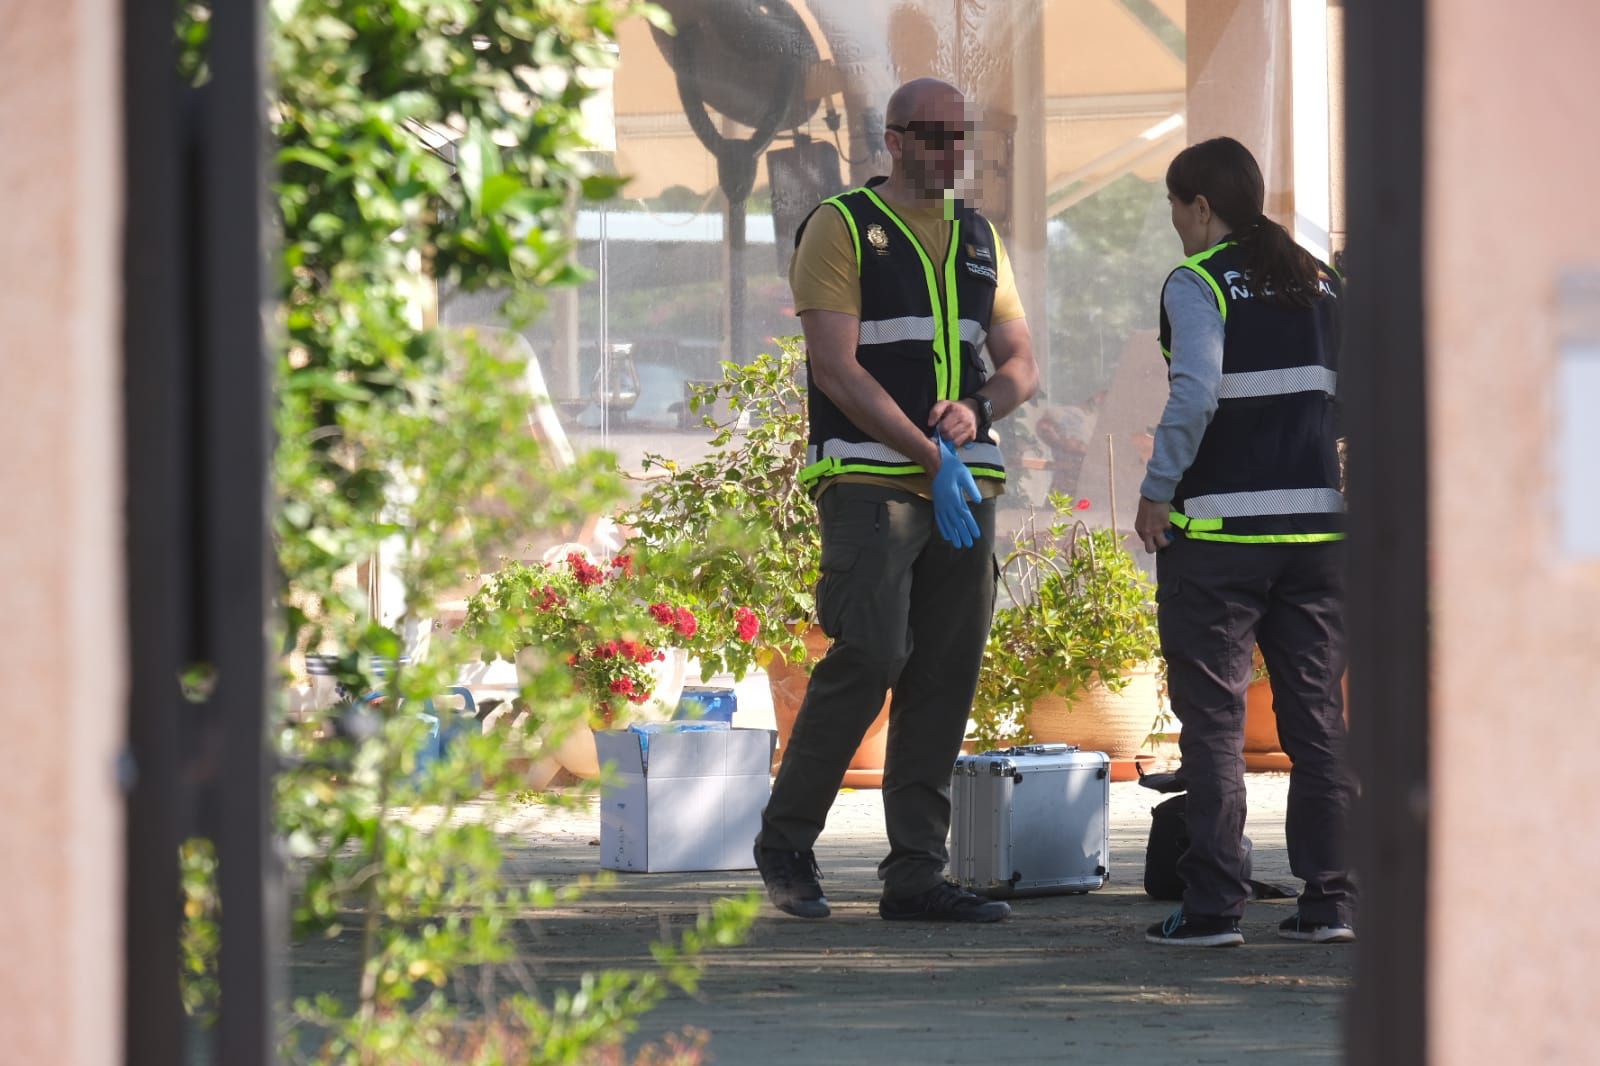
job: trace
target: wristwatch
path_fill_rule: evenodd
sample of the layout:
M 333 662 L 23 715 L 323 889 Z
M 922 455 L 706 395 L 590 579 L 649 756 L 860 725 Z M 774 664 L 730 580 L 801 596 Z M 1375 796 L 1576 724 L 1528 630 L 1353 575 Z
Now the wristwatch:
M 977 420 L 977 432 L 980 436 L 987 433 L 993 423 L 993 405 L 989 398 L 980 393 L 974 393 L 966 398 L 973 401 L 976 406 Z

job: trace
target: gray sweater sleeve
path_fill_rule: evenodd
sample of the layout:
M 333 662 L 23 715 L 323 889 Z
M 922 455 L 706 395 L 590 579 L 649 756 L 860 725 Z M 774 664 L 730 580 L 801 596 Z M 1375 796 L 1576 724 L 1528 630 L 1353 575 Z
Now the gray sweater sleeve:
M 1142 497 L 1159 502 L 1170 502 L 1182 477 L 1195 458 L 1204 433 L 1217 408 L 1222 375 L 1224 325 L 1214 292 L 1196 272 L 1181 267 L 1169 277 L 1161 298 L 1171 329 L 1170 393 L 1154 436 L 1153 453 L 1140 489 Z

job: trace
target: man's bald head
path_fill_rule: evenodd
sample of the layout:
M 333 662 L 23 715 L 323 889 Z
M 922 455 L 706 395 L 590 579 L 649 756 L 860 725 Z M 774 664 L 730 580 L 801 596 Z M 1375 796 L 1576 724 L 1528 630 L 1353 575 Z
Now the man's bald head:
M 901 85 L 891 96 L 886 111 L 885 146 L 894 164 L 891 180 L 899 193 L 909 199 L 942 199 L 953 187 L 965 166 L 965 140 L 970 127 L 964 95 L 954 86 L 935 78 L 920 78 Z
M 912 121 L 945 119 L 951 112 L 952 105 L 958 114 L 964 103 L 964 95 L 954 86 L 937 78 L 925 77 L 904 83 L 890 97 L 886 111 L 887 125 L 905 125 Z

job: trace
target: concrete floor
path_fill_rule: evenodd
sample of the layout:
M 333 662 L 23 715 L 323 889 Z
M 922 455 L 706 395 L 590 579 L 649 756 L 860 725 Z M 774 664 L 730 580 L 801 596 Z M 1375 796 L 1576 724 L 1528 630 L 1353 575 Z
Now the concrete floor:
M 1248 942 L 1243 949 L 1181 950 L 1144 944 L 1142 929 L 1172 909 L 1144 896 L 1141 881 L 1144 844 L 1155 794 L 1130 783 L 1112 785 L 1112 882 L 1094 894 L 1020 901 L 1011 920 L 994 926 L 956 927 L 882 922 L 876 915 L 876 863 L 886 850 L 879 792 L 842 792 L 817 851 L 834 917 L 806 923 L 765 908 L 746 944 L 714 953 L 697 996 L 675 995 L 647 1017 L 635 1044 L 689 1027 L 710 1033 L 709 1052 L 718 1063 L 932 1063 L 1093 1061 L 1123 1064 L 1214 1063 L 1310 1064 L 1340 1061 L 1340 1008 L 1353 966 L 1354 947 L 1317 947 L 1280 941 L 1273 932 L 1293 903 L 1252 903 L 1243 925 Z M 617 886 L 543 916 L 532 926 L 530 950 L 541 985 L 562 984 L 591 969 L 650 965 L 650 941 L 688 924 L 716 898 L 748 891 L 760 883 L 751 873 L 620 875 Z M 592 801 L 567 811 L 527 806 L 516 820 L 511 862 L 516 874 L 564 885 L 598 869 L 598 816 Z M 1290 883 L 1282 826 L 1288 775 L 1252 774 L 1249 783 L 1257 878 Z

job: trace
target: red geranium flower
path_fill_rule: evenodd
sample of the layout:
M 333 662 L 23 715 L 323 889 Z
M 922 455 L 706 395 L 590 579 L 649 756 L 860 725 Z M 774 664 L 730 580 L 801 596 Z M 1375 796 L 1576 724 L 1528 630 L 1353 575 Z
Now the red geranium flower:
M 693 637 L 697 629 L 697 620 L 689 609 L 681 607 L 676 609 L 676 621 L 674 627 L 679 634 L 686 638 Z
M 649 610 L 652 617 L 660 624 L 666 626 L 673 626 L 676 621 L 676 614 L 671 605 L 663 602 L 650 605 Z
M 612 681 L 610 684 L 610 691 L 617 694 L 628 695 L 634 691 L 634 685 L 632 680 L 626 677 L 622 677 Z
M 1088 510 L 1091 506 L 1091 502 L 1086 499 L 1078 499 L 1074 506 L 1076 510 Z
M 566 559 L 576 579 L 585 586 L 601 584 L 605 581 L 605 573 L 587 560 L 579 552 L 572 552 L 567 555 Z
M 736 630 L 738 638 L 742 641 L 748 643 L 754 640 L 759 631 L 760 623 L 759 618 L 753 611 L 746 607 L 738 607 L 735 616 Z
M 612 565 L 613 572 L 618 573 L 625 577 L 631 577 L 633 572 L 633 559 L 631 555 L 621 554 L 613 558 Z

